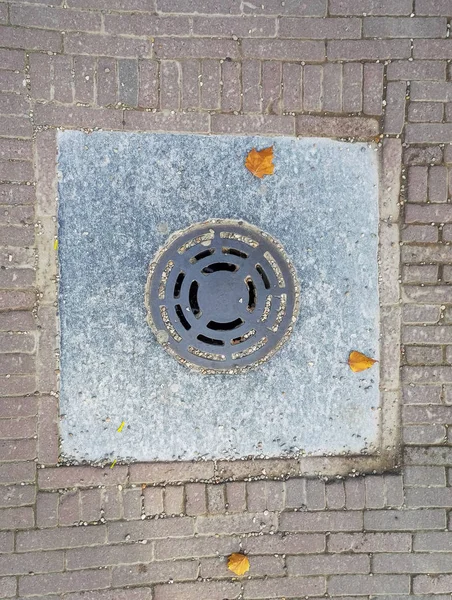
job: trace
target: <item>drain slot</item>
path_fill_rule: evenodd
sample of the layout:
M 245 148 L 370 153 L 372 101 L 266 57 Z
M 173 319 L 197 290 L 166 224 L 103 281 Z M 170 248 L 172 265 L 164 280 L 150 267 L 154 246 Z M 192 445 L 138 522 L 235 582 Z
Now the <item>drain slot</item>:
M 253 312 L 256 306 L 256 300 L 257 296 L 256 287 L 251 277 L 248 276 L 245 280 L 246 285 L 247 285 L 249 297 L 248 302 L 248 310 L 249 312 Z
M 266 289 L 270 289 L 271 286 L 269 278 L 263 268 L 260 264 L 256 264 L 256 269 L 263 281 L 265 288 Z
M 185 277 L 185 273 L 184 272 L 180 272 L 176 280 L 174 288 L 174 292 L 173 294 L 175 299 L 177 299 L 180 297 L 180 293 L 183 282 Z
M 217 263 L 213 263 L 209 265 L 202 269 L 202 273 L 209 274 L 222 271 L 231 272 L 236 272 L 240 266 L 230 263 L 218 262 Z
M 209 249 L 199 253 L 190 259 L 190 263 L 193 264 L 205 258 L 214 254 L 215 250 L 216 249 Z
M 188 331 L 192 328 L 190 324 L 186 318 L 180 305 L 176 305 L 175 307 L 175 311 L 177 315 L 182 326 Z
M 224 345 L 224 341 L 206 336 L 200 333 L 197 337 L 198 340 L 206 344 L 217 346 L 222 346 Z
M 241 258 L 246 259 L 248 258 L 248 254 L 239 250 L 235 248 L 222 247 L 222 252 L 225 254 L 230 254 Z
M 229 331 L 235 329 L 243 324 L 244 322 L 240 317 L 234 320 L 229 322 L 221 322 L 211 321 L 207 323 L 207 328 L 217 331 Z
M 198 302 L 198 293 L 199 285 L 197 281 L 193 281 L 190 286 L 189 295 L 189 302 L 191 310 L 195 318 L 200 318 L 201 313 Z

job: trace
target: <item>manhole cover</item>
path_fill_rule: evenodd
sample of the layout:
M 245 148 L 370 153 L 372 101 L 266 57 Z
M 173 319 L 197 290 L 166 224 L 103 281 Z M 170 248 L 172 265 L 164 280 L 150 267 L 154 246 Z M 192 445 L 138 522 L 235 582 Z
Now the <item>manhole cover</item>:
M 160 344 L 182 364 L 207 373 L 220 372 L 234 373 L 260 364 L 271 357 L 289 337 L 298 312 L 299 290 L 294 270 L 280 244 L 268 234 L 243 221 L 225 220 L 214 220 L 194 225 L 171 236 L 167 243 L 157 254 L 150 266 L 145 297 L 149 323 Z

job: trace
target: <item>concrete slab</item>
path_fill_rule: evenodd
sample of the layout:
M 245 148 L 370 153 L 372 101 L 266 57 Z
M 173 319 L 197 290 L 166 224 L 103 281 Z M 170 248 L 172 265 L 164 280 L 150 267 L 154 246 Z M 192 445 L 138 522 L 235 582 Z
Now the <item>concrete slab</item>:
M 376 153 L 370 145 L 314 139 L 119 133 L 66 131 L 59 134 L 59 229 L 61 357 L 61 430 L 63 455 L 76 460 L 161 460 L 310 454 L 371 453 L 379 446 L 380 426 L 378 367 L 354 375 L 346 364 L 349 351 L 355 349 L 378 358 L 379 319 L 377 255 L 378 243 L 378 174 Z M 270 361 L 253 371 L 236 375 L 203 375 L 181 366 L 159 346 L 145 320 L 144 292 L 149 262 L 171 233 L 210 218 L 243 219 L 266 231 L 280 241 L 293 262 L 301 286 L 300 315 L 290 340 Z M 261 148 L 274 145 L 275 175 L 260 181 L 243 167 L 247 152 L 253 147 Z M 121 432 L 116 431 L 123 420 L 126 424 Z

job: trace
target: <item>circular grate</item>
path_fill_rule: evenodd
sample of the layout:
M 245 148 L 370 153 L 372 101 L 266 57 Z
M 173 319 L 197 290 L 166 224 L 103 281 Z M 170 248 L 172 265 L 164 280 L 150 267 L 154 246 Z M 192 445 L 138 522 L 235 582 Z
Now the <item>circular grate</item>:
M 298 313 L 299 291 L 294 269 L 280 244 L 266 233 L 243 221 L 225 220 L 212 220 L 196 224 L 171 236 L 165 246 L 158 252 L 150 266 L 146 287 L 145 300 L 149 323 L 160 344 L 181 363 L 206 373 L 233 373 L 258 365 L 267 360 L 280 348 L 290 335 Z

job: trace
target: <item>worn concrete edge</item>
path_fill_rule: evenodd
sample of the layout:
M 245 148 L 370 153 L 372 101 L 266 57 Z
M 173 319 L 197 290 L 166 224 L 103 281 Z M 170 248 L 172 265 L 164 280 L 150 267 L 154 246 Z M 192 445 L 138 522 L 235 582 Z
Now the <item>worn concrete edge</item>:
M 381 421 L 380 444 L 376 454 L 355 456 L 348 455 L 332 457 L 319 456 L 293 457 L 274 459 L 261 458 L 230 461 L 214 461 L 214 477 L 209 476 L 200 480 L 207 481 L 221 481 L 251 478 L 282 478 L 302 476 L 344 476 L 355 473 L 380 472 L 395 469 L 400 462 L 399 375 L 397 381 L 391 390 L 391 401 L 387 401 L 386 385 L 381 392 Z M 48 225 L 44 230 L 43 235 L 37 236 L 38 266 L 38 282 L 44 282 L 49 275 L 58 273 L 58 257 L 54 247 L 54 240 L 57 239 L 56 218 L 58 208 L 57 175 L 57 165 L 41 160 L 40 152 L 44 150 L 42 140 L 45 133 L 47 137 L 47 143 L 51 143 L 56 157 L 58 152 L 57 139 L 57 129 L 48 128 L 36 135 L 34 155 L 38 183 L 45 175 L 45 180 L 51 182 L 51 193 L 53 200 L 46 196 L 46 201 L 50 203 L 51 209 L 44 207 L 38 202 L 37 219 L 46 219 Z M 399 139 L 385 138 L 379 150 L 379 217 L 381 226 L 398 222 L 401 166 L 401 143 Z M 399 252 L 389 252 L 386 244 L 379 244 L 380 257 L 383 263 L 390 265 L 392 272 L 399 272 Z M 44 302 L 49 308 L 53 305 L 56 322 L 58 321 L 57 306 L 58 300 L 57 275 L 55 285 L 51 286 L 52 294 L 47 293 Z M 382 278 L 379 277 L 380 304 L 384 306 L 386 291 L 381 289 Z M 400 297 L 399 282 L 389 281 L 392 296 L 396 287 Z M 380 339 L 380 358 L 385 356 L 385 339 Z M 54 361 L 55 373 L 58 374 L 58 342 L 56 348 Z M 56 378 L 55 389 L 47 391 L 58 397 L 58 382 Z M 177 478 L 177 481 L 194 481 L 190 476 L 188 467 L 187 479 Z M 174 461 L 167 466 L 180 467 L 182 463 Z M 50 227 L 50 222 L 54 222 L 54 230 Z M 152 483 L 160 483 L 164 480 L 160 479 Z M 39 360 L 40 348 L 38 344 L 38 362 Z M 200 464 L 188 462 L 187 467 L 191 464 Z M 95 470 L 100 468 L 92 465 Z M 144 463 L 150 466 L 154 463 Z M 48 466 L 57 464 L 52 462 Z

